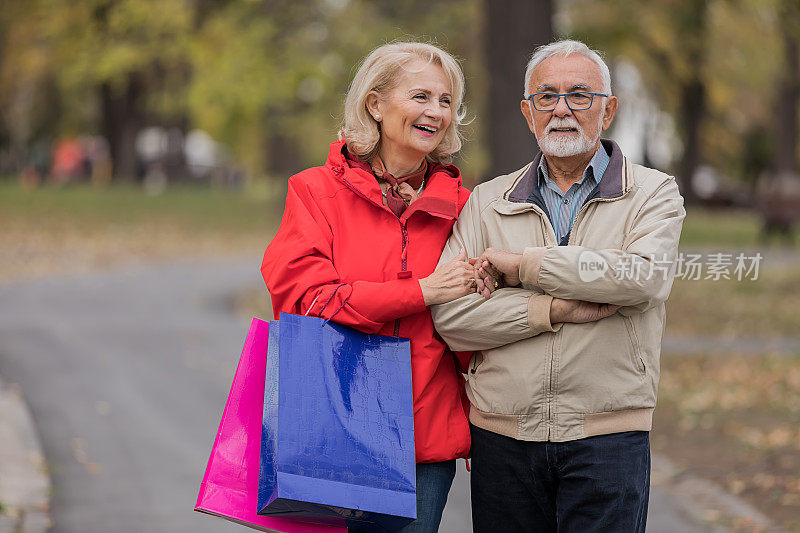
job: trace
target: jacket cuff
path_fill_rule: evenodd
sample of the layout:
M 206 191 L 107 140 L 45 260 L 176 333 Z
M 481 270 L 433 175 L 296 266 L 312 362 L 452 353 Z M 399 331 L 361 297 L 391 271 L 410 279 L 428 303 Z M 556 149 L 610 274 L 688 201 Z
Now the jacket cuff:
M 553 297 L 547 294 L 534 294 L 529 298 L 527 307 L 528 313 L 528 323 L 534 335 L 549 331 L 553 332 L 557 331 L 561 328 L 562 324 L 558 322 L 555 326 L 550 323 L 550 309 Z
M 388 292 L 383 294 L 395 294 L 394 302 L 390 303 L 387 307 L 391 309 L 391 313 L 401 318 L 413 314 L 425 311 L 426 307 L 421 287 L 418 279 L 412 278 L 400 279 L 387 282 L 384 288 Z M 392 309 L 396 305 L 396 309 Z
M 385 282 L 355 282 L 352 296 L 348 303 L 363 315 L 378 323 L 385 323 L 393 320 L 424 311 L 426 308 L 421 288 L 417 279 L 409 278 L 393 280 Z
M 539 276 L 544 255 L 548 249 L 547 247 L 531 247 L 524 250 L 520 266 L 519 274 L 521 282 L 527 284 L 539 287 Z

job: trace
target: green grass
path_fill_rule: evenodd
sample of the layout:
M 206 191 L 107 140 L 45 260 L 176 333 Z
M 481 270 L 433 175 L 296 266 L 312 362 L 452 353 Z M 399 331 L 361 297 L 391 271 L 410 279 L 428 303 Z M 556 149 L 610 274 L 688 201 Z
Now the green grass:
M 25 191 L 14 182 L 0 181 L 0 223 L 26 224 L 40 228 L 69 226 L 78 229 L 96 229 L 108 225 L 116 226 L 159 225 L 164 224 L 197 231 L 222 231 L 263 233 L 265 228 L 273 226 L 281 214 L 283 199 L 260 194 L 195 187 L 175 187 L 157 196 L 148 196 L 140 186 L 115 186 L 102 188 L 80 185 L 61 187 L 42 187 L 34 191 Z
M 673 335 L 710 337 L 743 338 L 749 337 L 768 338 L 775 336 L 796 336 L 798 332 L 797 319 L 800 314 L 800 270 L 787 267 L 771 268 L 766 259 L 757 280 L 676 280 L 667 303 L 667 333 Z
M 131 185 L 100 188 L 84 185 L 61 187 L 44 186 L 32 191 L 24 190 L 14 182 L 0 180 L 0 283 L 113 268 L 128 265 L 204 257 L 257 256 L 275 233 L 282 214 L 284 194 L 276 188 L 271 194 L 263 184 L 261 190 L 229 191 L 206 187 L 171 187 L 161 195 L 149 196 L 142 188 Z
M 681 247 L 685 249 L 695 248 L 716 247 L 732 249 L 748 249 L 760 247 L 766 244 L 761 239 L 761 221 L 758 214 L 754 211 L 741 209 L 708 209 L 696 207 L 688 208 L 681 237 Z M 797 244 L 797 236 L 793 242 Z
M 258 231 L 279 221 L 283 206 L 283 191 L 268 192 L 265 184 L 257 191 L 227 191 L 206 187 L 171 187 L 159 196 L 148 196 L 140 186 L 118 185 L 102 188 L 80 185 L 61 187 L 44 186 L 32 192 L 23 190 L 14 180 L 0 180 L 0 223 L 18 220 L 37 225 L 48 224 L 96 227 L 98 224 L 131 225 L 156 222 L 162 222 L 200 230 Z M 759 247 L 760 220 L 756 213 L 745 210 L 711 210 L 699 208 L 690 208 L 684 224 L 680 245 L 685 249 L 711 247 L 741 249 Z

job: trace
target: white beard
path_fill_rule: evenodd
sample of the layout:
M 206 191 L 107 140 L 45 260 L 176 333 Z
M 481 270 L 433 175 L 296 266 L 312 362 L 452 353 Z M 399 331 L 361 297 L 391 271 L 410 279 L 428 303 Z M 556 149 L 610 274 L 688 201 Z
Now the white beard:
M 544 135 L 542 139 L 536 136 L 540 148 L 543 154 L 547 156 L 564 158 L 586 153 L 592 150 L 598 141 L 602 132 L 603 115 L 601 113 L 596 136 L 593 139 L 586 136 L 583 130 L 576 120 L 572 117 L 561 119 L 554 117 L 546 127 Z M 562 133 L 558 134 L 551 134 L 552 129 L 565 127 L 576 128 L 576 132 L 566 135 Z

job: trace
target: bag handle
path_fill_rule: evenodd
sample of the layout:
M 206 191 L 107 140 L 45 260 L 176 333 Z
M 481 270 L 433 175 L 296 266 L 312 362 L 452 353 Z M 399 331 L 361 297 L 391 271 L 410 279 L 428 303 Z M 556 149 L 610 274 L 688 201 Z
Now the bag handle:
M 318 313 L 318 315 L 320 318 L 325 309 L 334 297 L 337 291 L 342 287 L 349 284 L 342 283 L 337 285 L 330 296 L 324 304 Z M 344 307 L 352 294 L 352 288 L 351 293 L 346 297 L 344 299 L 340 306 L 337 309 L 331 316 L 331 317 L 323 322 L 324 327 L 329 321 L 333 319 L 338 312 Z M 305 314 L 306 317 L 313 307 L 320 295 L 318 295 L 312 302 Z

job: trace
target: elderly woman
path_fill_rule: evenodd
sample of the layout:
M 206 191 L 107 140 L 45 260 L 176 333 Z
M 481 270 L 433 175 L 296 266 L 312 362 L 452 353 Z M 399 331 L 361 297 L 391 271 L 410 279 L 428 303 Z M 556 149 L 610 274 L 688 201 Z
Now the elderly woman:
M 455 459 L 466 457 L 471 449 L 463 381 L 452 352 L 435 332 L 428 306 L 447 302 L 476 291 L 475 271 L 463 254 L 436 269 L 440 253 L 470 192 L 463 187 L 459 170 L 448 162 L 461 145 L 458 126 L 463 117 L 464 77 L 458 64 L 447 52 L 428 44 L 399 42 L 378 47 L 364 60 L 347 94 L 340 140 L 331 144 L 325 165 L 306 170 L 289 178 L 285 213 L 278 233 L 265 252 L 261 270 L 272 299 L 275 317 L 281 312 L 321 316 L 369 333 L 410 338 L 413 388 L 417 495 L 417 519 L 402 531 L 437 531 L 455 471 Z

